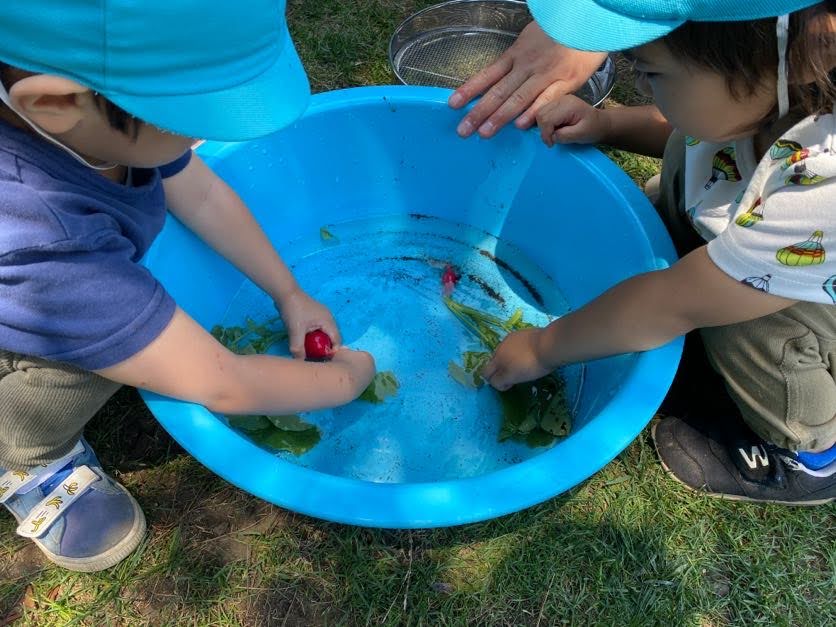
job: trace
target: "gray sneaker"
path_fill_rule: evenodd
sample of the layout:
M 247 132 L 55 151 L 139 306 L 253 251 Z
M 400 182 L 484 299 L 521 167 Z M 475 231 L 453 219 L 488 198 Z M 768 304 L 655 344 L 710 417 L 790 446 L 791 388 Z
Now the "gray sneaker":
M 836 500 L 836 461 L 821 469 L 813 469 L 806 466 L 798 455 L 765 442 L 747 428 L 739 417 L 687 416 L 683 418 L 668 416 L 652 424 L 652 435 L 662 466 L 672 477 L 692 490 L 700 490 L 708 495 L 734 500 L 777 503 L 788 505 L 808 506 L 828 504 Z
M 81 439 L 71 452 L 52 463 L 22 471 L 0 469 L 0 502 L 11 511 L 18 523 L 17 534 L 33 540 L 46 556 L 56 564 L 73 571 L 92 572 L 106 569 L 118 563 L 134 551 L 144 537 L 146 525 L 144 516 L 138 504 L 125 488 L 104 473 L 94 453 L 85 440 Z

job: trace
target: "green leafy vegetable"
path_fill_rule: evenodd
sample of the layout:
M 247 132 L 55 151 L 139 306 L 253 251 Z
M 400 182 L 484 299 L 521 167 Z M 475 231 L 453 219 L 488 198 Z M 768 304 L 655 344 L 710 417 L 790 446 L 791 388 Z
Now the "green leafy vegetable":
M 448 365 L 448 371 L 452 378 L 465 387 L 476 389 L 481 386 L 481 377 L 477 378 L 472 371 L 468 371 L 451 360 Z
M 251 440 L 260 445 L 271 449 L 288 451 L 296 455 L 300 455 L 306 452 L 320 441 L 321 433 L 316 426 L 306 422 L 296 415 L 273 416 L 257 415 L 227 416 L 229 425 L 244 432 Z
M 281 416 L 266 416 L 267 420 L 275 427 L 278 429 L 288 431 L 304 431 L 315 428 L 313 425 L 304 421 L 298 415 L 283 415 Z
M 251 432 L 258 431 L 270 428 L 272 424 L 266 416 L 256 415 L 244 415 L 240 416 L 228 416 L 227 418 L 229 425 L 237 429 L 247 432 Z
M 322 435 L 316 426 L 306 422 L 296 415 L 274 416 L 257 415 L 227 416 L 230 426 L 243 432 L 255 443 L 270 449 L 288 451 L 296 455 L 301 455 L 318 443 Z M 277 317 L 260 324 L 246 317 L 244 326 L 235 326 L 225 327 L 217 325 L 211 329 L 212 335 L 230 351 L 244 355 L 265 353 L 273 345 L 288 338 L 286 331 L 275 326 L 281 320 Z
M 562 378 L 552 374 L 532 382 L 515 385 L 510 390 L 499 393 L 503 411 L 503 421 L 497 438 L 501 441 L 511 439 L 523 442 L 531 446 L 548 446 L 557 438 L 567 436 L 571 428 L 571 417 L 565 395 L 565 385 Z M 523 320 L 523 312 L 519 308 L 506 320 L 468 306 L 446 297 L 445 303 L 452 313 L 490 350 L 494 351 L 505 334 L 534 326 Z M 466 387 L 479 387 L 482 382 L 481 371 L 492 356 L 490 352 L 468 351 L 462 354 L 463 367 L 451 361 L 447 368 L 453 378 Z
M 304 430 L 286 430 L 275 428 L 251 432 L 247 434 L 255 443 L 270 449 L 287 451 L 296 455 L 300 455 L 308 451 L 320 441 L 321 435 L 318 428 L 314 427 Z
M 359 400 L 375 403 L 381 403 L 388 397 L 396 394 L 399 387 L 399 383 L 396 378 L 393 372 L 389 371 L 377 372 L 369 385 L 359 397 Z
M 273 345 L 288 338 L 287 333 L 284 329 L 274 327 L 280 318 L 276 317 L 262 324 L 258 324 L 248 317 L 245 321 L 245 326 L 236 326 L 224 327 L 216 324 L 211 330 L 211 334 L 229 350 L 237 354 L 263 354 Z
M 331 233 L 325 226 L 320 228 L 320 236 L 322 241 L 332 243 L 338 243 L 338 238 Z
M 467 351 L 462 354 L 464 368 L 467 372 L 476 373 L 481 379 L 481 373 L 485 365 L 487 364 L 491 357 L 491 353 L 487 352 L 481 352 Z

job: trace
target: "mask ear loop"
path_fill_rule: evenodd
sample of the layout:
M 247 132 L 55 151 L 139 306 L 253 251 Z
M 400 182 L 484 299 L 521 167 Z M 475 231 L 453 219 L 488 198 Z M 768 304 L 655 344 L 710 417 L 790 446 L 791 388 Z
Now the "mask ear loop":
M 789 111 L 788 79 L 787 70 L 787 56 L 788 36 L 789 14 L 785 14 L 778 17 L 776 28 L 778 56 L 777 93 L 779 118 L 783 118 Z
M 38 126 L 26 116 L 17 110 L 12 106 L 8 92 L 0 80 L 0 100 L 13 111 L 23 120 L 36 132 L 48 141 L 64 150 L 82 164 L 92 169 L 101 171 L 113 169 L 119 165 L 114 163 L 99 165 L 92 164 L 79 154 L 69 147 L 47 133 Z

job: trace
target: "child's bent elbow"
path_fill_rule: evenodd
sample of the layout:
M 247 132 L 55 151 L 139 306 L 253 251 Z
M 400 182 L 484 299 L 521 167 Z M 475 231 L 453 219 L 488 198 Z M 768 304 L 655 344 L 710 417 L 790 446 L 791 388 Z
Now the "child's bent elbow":
M 220 390 L 204 400 L 202 404 L 211 412 L 221 414 L 234 414 L 249 413 L 245 406 L 244 399 L 237 395 L 230 394 Z

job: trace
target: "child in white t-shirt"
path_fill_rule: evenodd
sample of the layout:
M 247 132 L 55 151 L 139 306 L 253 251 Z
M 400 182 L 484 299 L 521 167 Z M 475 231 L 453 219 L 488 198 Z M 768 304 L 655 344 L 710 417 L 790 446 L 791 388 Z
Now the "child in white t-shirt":
M 674 267 L 628 279 L 577 311 L 545 327 L 512 334 L 500 346 L 484 374 L 499 389 L 541 376 L 562 364 L 655 347 L 692 330 L 700 328 L 708 359 L 723 379 L 740 415 L 667 417 L 654 425 L 653 437 L 664 466 L 686 486 L 729 498 L 811 505 L 833 501 L 836 495 L 836 153 L 833 70 L 836 65 L 836 1 L 760 0 L 731 6 L 722 1 L 656 3 L 648 0 L 530 0 L 531 11 L 545 31 L 562 44 L 585 50 L 622 50 L 634 61 L 638 88 L 654 98 L 655 106 L 595 109 L 570 95 L 541 109 L 537 120 L 545 143 L 601 143 L 664 158 L 658 207 L 683 258 Z

